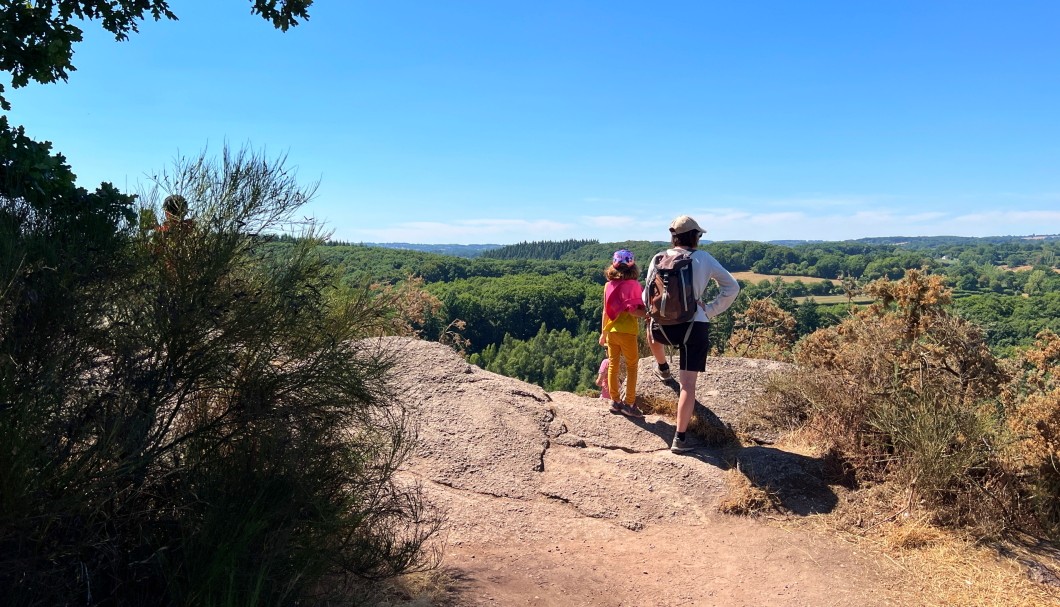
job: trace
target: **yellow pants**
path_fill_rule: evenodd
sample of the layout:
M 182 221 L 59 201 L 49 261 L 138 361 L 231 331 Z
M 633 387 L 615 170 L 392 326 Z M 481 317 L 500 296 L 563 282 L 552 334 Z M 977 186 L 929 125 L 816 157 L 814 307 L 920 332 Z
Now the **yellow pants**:
M 613 401 L 620 401 L 620 359 L 625 358 L 627 377 L 624 402 L 629 405 L 634 405 L 636 397 L 636 391 L 638 358 L 637 335 L 633 334 L 617 332 L 609 332 L 607 336 L 607 348 L 609 363 L 607 377 L 609 391 Z

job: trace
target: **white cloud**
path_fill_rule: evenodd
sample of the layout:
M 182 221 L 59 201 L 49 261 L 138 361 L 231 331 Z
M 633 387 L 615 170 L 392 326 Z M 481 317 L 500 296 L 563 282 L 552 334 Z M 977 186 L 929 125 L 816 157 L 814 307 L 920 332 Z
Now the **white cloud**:
M 955 221 L 965 223 L 999 225 L 1006 225 L 1035 223 L 1052 224 L 1052 229 L 1060 229 L 1060 211 L 1032 210 L 1006 210 L 967 214 L 956 217 Z
M 946 217 L 950 214 L 942 212 L 923 212 L 907 216 L 906 220 L 916 223 L 935 221 Z
M 873 211 L 861 211 L 845 216 L 840 215 L 834 216 L 836 221 L 848 221 L 863 225 L 872 225 L 885 224 L 895 222 L 898 218 L 894 212 L 890 211 L 875 210 Z
M 581 219 L 584 223 L 590 226 L 609 229 L 616 228 L 624 228 L 633 226 L 639 223 L 638 219 L 630 216 L 586 216 Z
M 1060 211 L 1034 209 L 1004 210 L 959 215 L 929 208 L 890 208 L 879 205 L 872 209 L 856 208 L 835 208 L 822 213 L 802 209 L 779 212 L 732 208 L 676 208 L 673 213 L 659 212 L 665 205 L 642 205 L 644 212 L 619 215 L 588 215 L 565 217 L 540 217 L 516 219 L 468 218 L 445 221 L 407 221 L 379 228 L 358 230 L 353 233 L 335 233 L 337 239 L 374 242 L 452 243 L 456 244 L 509 243 L 540 240 L 595 239 L 605 242 L 632 240 L 666 241 L 668 237 L 666 229 L 673 216 L 687 212 L 706 229 L 708 240 L 840 240 L 892 236 L 985 236 L 1060 233 Z
M 530 220 L 514 219 L 497 219 L 483 218 L 440 222 L 416 221 L 399 223 L 385 228 L 355 230 L 357 236 L 352 239 L 373 242 L 403 242 L 460 244 L 511 243 L 525 241 L 561 239 L 572 237 L 568 235 L 572 228 L 572 224 L 545 219 Z M 351 239 L 340 234 L 336 234 L 337 239 Z
M 860 208 L 871 205 L 878 205 L 893 197 L 881 195 L 871 195 L 856 194 L 852 195 L 817 195 L 799 196 L 784 198 L 773 198 L 748 201 L 754 206 L 764 206 L 800 209 L 810 211 L 821 211 L 826 210 Z
M 778 213 L 763 213 L 751 215 L 748 219 L 750 223 L 760 226 L 763 225 L 781 225 L 790 224 L 796 222 L 804 221 L 806 218 L 805 214 L 800 212 L 782 212 Z
M 716 209 L 706 209 L 702 212 L 696 212 L 691 214 L 692 218 L 696 218 L 699 223 L 699 217 L 703 217 L 705 222 L 709 217 L 709 221 L 719 223 L 729 223 L 745 221 L 752 217 L 751 213 L 739 210 L 722 208 Z

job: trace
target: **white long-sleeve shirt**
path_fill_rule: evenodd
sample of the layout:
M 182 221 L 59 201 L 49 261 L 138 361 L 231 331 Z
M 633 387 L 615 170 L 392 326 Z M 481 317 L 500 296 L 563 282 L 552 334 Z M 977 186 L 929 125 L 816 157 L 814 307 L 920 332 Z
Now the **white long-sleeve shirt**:
M 693 322 L 706 322 L 710 319 L 722 313 L 732 305 L 740 290 L 739 283 L 715 258 L 706 251 L 696 249 L 692 252 L 693 286 L 697 299 L 701 298 L 711 279 L 715 280 L 720 288 L 718 295 L 712 300 L 699 307 Z M 649 290 L 647 286 L 653 282 L 656 274 L 654 255 L 646 273 L 643 299 L 646 307 L 650 304 L 648 297 Z M 671 248 L 664 253 L 670 255 L 678 255 L 679 249 Z

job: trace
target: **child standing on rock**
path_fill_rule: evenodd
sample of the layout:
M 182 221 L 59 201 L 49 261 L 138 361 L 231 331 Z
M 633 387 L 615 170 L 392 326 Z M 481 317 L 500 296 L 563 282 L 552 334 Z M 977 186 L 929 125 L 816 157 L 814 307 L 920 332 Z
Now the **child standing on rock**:
M 606 268 L 605 275 L 608 281 L 605 287 L 600 345 L 607 347 L 608 359 L 607 380 L 609 393 L 612 401 L 610 409 L 612 413 L 620 413 L 630 417 L 643 418 L 645 414 L 635 405 L 638 359 L 637 336 L 639 332 L 638 318 L 645 316 L 646 309 L 642 299 L 642 288 L 639 282 L 639 269 L 635 262 L 633 253 L 625 249 L 614 252 L 611 265 Z M 620 381 L 620 364 L 624 359 L 626 366 L 626 387 L 623 404 L 621 400 Z
M 608 384 L 608 376 L 609 360 L 606 356 L 601 362 L 596 381 L 596 385 L 601 389 L 600 398 L 609 401 L 611 400 Z

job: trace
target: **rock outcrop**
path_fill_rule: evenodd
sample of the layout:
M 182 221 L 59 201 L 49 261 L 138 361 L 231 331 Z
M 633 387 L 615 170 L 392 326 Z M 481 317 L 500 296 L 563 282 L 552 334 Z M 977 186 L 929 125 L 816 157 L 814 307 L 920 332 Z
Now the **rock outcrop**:
M 781 607 L 827 604 L 870 606 L 909 604 L 889 587 L 896 574 L 840 542 L 824 540 L 806 531 L 773 528 L 748 519 L 718 514 L 716 504 L 727 492 L 727 474 L 741 474 L 779 498 L 791 514 L 807 514 L 828 510 L 837 501 L 829 486 L 820 480 L 819 461 L 760 444 L 701 447 L 681 456 L 667 449 L 675 428 L 669 417 L 650 415 L 640 421 L 610 413 L 603 400 L 543 389 L 473 367 L 444 345 L 416 340 L 389 337 L 380 344 L 396 353 L 392 376 L 396 397 L 413 412 L 418 423 L 419 447 L 401 477 L 421 483 L 432 503 L 447 512 L 444 565 L 453 587 L 451 605 L 582 605 L 598 607 L 685 605 L 770 605 Z M 779 363 L 736 359 L 713 359 L 697 387 L 703 403 L 696 412 L 713 424 L 739 424 L 768 374 L 781 368 Z M 674 390 L 650 375 L 650 360 L 641 360 L 641 395 L 677 399 Z
M 686 455 L 675 455 L 667 449 L 675 431 L 672 419 L 657 414 L 638 420 L 610 413 L 602 400 L 561 392 L 548 393 L 536 386 L 489 372 L 467 363 L 458 354 L 441 344 L 405 338 L 389 338 L 384 345 L 399 352 L 392 372 L 398 396 L 416 413 L 419 424 L 419 449 L 409 469 L 421 478 L 463 491 L 525 501 L 554 500 L 576 510 L 580 515 L 609 520 L 634 531 L 654 522 L 690 522 L 707 517 L 725 491 L 724 472 L 737 465 L 781 471 L 782 479 L 754 478 L 757 483 L 780 486 L 785 479 L 796 478 L 787 491 L 797 495 L 798 510 L 813 511 L 801 489 L 803 485 L 814 499 L 830 501 L 820 495 L 822 484 L 806 471 L 814 465 L 808 458 L 780 455 L 774 450 L 702 447 Z M 701 374 L 697 389 L 704 407 L 697 407 L 699 416 L 709 416 L 714 424 L 738 424 L 769 374 L 784 369 L 784 363 L 746 359 L 711 359 L 707 373 Z M 640 361 L 640 395 L 677 402 L 677 382 L 662 383 L 651 374 L 651 358 Z

